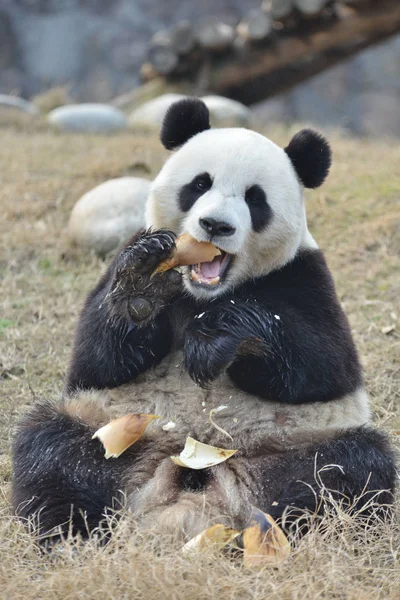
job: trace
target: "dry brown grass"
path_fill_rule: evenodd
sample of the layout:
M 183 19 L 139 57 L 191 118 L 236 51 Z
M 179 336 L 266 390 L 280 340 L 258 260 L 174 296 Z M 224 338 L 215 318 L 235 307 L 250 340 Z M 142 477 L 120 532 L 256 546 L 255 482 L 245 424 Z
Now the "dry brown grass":
M 32 102 L 36 105 L 40 112 L 45 114 L 48 113 L 54 109 L 67 104 L 72 103 L 72 101 L 69 95 L 69 86 L 56 86 L 38 94 L 32 98 Z
M 65 248 L 63 233 L 71 207 L 80 195 L 106 178 L 131 174 L 156 173 L 165 156 L 156 140 L 126 134 L 113 137 L 68 136 L 49 131 L 41 124 L 27 128 L 23 121 L 1 130 L 0 165 L 0 289 L 0 404 L 1 408 L 0 447 L 1 506 L 0 519 L 0 597 L 6 599 L 153 598 L 293 599 L 313 598 L 352 599 L 400 598 L 400 530 L 398 522 L 379 524 L 365 534 L 358 524 L 339 511 L 334 520 L 315 529 L 300 542 L 289 561 L 277 569 L 254 573 L 225 558 L 209 555 L 185 559 L 171 541 L 140 538 L 133 530 L 133 524 L 127 519 L 110 545 L 99 549 L 94 541 L 80 547 L 70 542 L 52 556 L 42 556 L 24 527 L 11 516 L 8 500 L 11 473 L 9 447 L 13 427 L 19 415 L 38 397 L 58 397 L 70 354 L 73 331 L 82 300 L 105 266 L 99 259 Z M 310 228 L 325 251 L 337 283 L 338 292 L 350 320 L 366 372 L 367 385 L 372 397 L 375 422 L 389 432 L 400 432 L 400 170 L 400 147 L 392 142 L 357 141 L 333 136 L 335 163 L 327 185 L 309 195 L 308 206 Z M 269 132 L 276 141 L 285 144 L 291 132 Z M 390 325 L 396 327 L 389 333 L 384 333 Z

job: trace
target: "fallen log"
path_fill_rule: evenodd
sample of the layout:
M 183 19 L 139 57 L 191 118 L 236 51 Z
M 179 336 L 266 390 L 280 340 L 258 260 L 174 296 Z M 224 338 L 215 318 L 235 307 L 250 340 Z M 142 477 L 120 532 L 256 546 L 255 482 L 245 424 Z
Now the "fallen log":
M 400 3 L 396 0 L 383 0 L 367 4 L 362 10 L 342 10 L 342 17 L 322 22 L 302 36 L 291 35 L 287 36 L 278 36 L 272 48 L 251 46 L 244 52 L 237 52 L 233 55 L 224 57 L 210 69 L 208 87 L 209 92 L 226 96 L 248 105 L 282 92 L 361 50 L 386 38 L 400 31 Z

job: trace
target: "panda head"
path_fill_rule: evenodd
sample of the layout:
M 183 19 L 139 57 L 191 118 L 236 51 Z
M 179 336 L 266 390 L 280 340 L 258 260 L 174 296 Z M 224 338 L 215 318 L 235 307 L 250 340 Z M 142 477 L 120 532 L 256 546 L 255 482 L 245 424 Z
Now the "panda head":
M 263 276 L 289 262 L 301 248 L 316 247 L 316 243 L 308 231 L 302 189 L 318 187 L 324 181 L 331 163 L 330 145 L 316 132 L 304 129 L 295 135 L 286 148 L 282 149 L 264 136 L 252 131 L 240 128 L 210 129 L 208 108 L 200 99 L 187 98 L 172 105 L 166 114 L 161 133 L 161 141 L 166 148 L 175 151 L 169 158 L 152 184 L 146 212 L 147 227 L 173 229 L 177 234 L 188 233 L 199 241 L 210 241 L 223 252 L 211 262 L 185 268 L 185 286 L 190 293 L 199 298 L 210 298 L 224 293 L 247 280 Z

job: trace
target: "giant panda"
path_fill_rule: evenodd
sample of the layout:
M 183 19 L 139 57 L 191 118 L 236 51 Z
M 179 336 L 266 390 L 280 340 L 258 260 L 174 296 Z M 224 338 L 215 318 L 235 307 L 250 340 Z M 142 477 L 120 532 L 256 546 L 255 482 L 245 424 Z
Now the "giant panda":
M 322 511 L 321 489 L 349 508 L 367 512 L 373 499 L 383 507 L 392 504 L 395 481 L 394 454 L 384 434 L 370 427 L 370 410 L 359 361 L 347 321 L 335 293 L 334 284 L 323 255 L 307 227 L 303 190 L 321 186 L 331 166 L 329 143 L 315 131 L 301 130 L 284 149 L 258 133 L 244 129 L 210 129 L 208 109 L 199 99 L 186 98 L 171 106 L 162 125 L 161 142 L 172 153 L 153 182 L 147 206 L 147 228 L 137 233 L 119 252 L 86 300 L 78 324 L 71 363 L 61 402 L 40 402 L 20 421 L 13 447 L 13 501 L 16 513 L 23 519 L 35 519 L 41 539 L 71 531 L 85 535 L 99 527 L 108 510 L 123 506 L 132 513 L 139 528 L 153 527 L 188 540 L 216 522 L 243 529 L 254 506 L 281 522 L 286 515 Z M 161 416 L 148 427 L 144 436 L 118 459 L 105 459 L 102 445 L 92 434 L 111 419 L 129 413 L 153 413 Z M 200 241 L 210 241 L 222 251 L 213 261 L 153 275 L 158 264 L 172 254 L 176 236 L 185 232 Z M 239 451 L 226 462 L 200 471 L 179 467 L 169 458 L 180 453 L 188 435 L 207 444 Z M 231 435 L 232 442 L 208 421 L 210 410 L 223 405 L 228 407 L 218 415 L 218 425 Z

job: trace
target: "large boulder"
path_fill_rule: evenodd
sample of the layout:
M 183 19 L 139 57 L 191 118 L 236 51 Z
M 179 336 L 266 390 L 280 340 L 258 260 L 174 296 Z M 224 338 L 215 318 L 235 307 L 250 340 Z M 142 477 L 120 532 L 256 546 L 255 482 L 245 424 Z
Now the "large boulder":
M 246 127 L 250 127 L 252 123 L 252 113 L 247 107 L 236 101 L 220 96 L 209 95 L 201 98 L 206 104 L 210 112 L 211 124 L 215 127 L 237 126 Z M 165 115 L 170 105 L 186 96 L 180 94 L 168 93 L 146 102 L 133 110 L 129 117 L 129 123 L 133 129 L 152 130 L 159 130 L 163 121 Z
M 145 206 L 151 182 L 145 179 L 136 177 L 124 177 L 109 180 L 92 189 L 81 197 L 73 208 L 68 225 L 68 238 L 74 244 L 94 250 L 98 255 L 103 256 L 124 242 L 145 224 Z
M 87 103 L 82 104 L 68 105 L 57 108 L 51 111 L 48 116 L 48 120 L 54 125 L 62 130 L 75 132 L 98 133 L 109 133 L 127 128 L 127 120 L 124 114 L 116 108 L 105 104 Z

